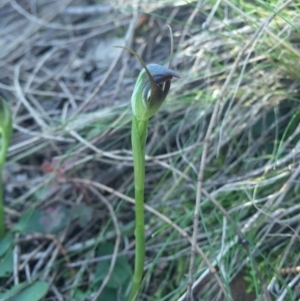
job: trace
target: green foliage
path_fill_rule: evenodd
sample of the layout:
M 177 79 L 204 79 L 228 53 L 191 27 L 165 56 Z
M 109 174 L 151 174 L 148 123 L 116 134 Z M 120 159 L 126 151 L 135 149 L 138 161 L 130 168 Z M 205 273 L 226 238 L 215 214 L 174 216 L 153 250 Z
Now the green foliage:
M 13 270 L 13 249 L 11 248 L 9 248 L 5 254 L 4 256 L 0 257 L 0 278 L 5 278 L 10 276 Z
M 108 300 L 125 301 L 126 299 L 125 293 L 132 277 L 132 272 L 130 264 L 125 256 L 118 256 L 117 258 L 110 278 L 98 299 L 98 301 Z M 100 287 L 104 280 L 107 276 L 109 271 L 111 262 L 111 258 L 109 259 L 105 259 L 97 263 L 93 280 L 88 289 L 84 290 L 81 288 L 77 288 L 74 295 L 74 299 L 78 301 L 83 301 L 87 298 L 91 296 Z M 110 243 L 105 244 L 101 244 L 96 251 L 97 257 L 108 256 L 113 255 L 114 245 Z
M 82 301 L 86 300 L 86 298 L 90 297 L 92 293 L 92 292 L 93 291 L 89 290 L 84 291 L 80 289 L 77 289 L 74 295 L 74 300 L 78 301 Z
M 107 288 L 114 289 L 118 289 L 123 286 L 127 286 L 132 276 L 132 272 L 130 264 L 125 256 L 118 256 L 116 260 L 114 268 L 112 273 L 110 279 L 107 284 Z M 97 263 L 96 270 L 94 278 L 94 285 L 97 286 L 103 281 L 108 274 L 111 262 L 111 258 Z M 103 245 L 99 246 L 98 250 L 97 255 L 101 257 L 101 256 L 112 255 L 114 246 L 108 243 Z
M 39 209 L 31 209 L 23 213 L 17 224 L 15 225 L 14 230 L 21 233 L 26 234 L 37 232 L 44 233 L 48 233 L 55 234 L 64 228 L 67 224 L 73 220 L 78 219 L 79 225 L 84 226 L 91 219 L 92 215 L 92 208 L 88 207 L 84 203 L 73 205 L 70 209 L 65 206 L 61 205 L 53 206 L 47 208 L 43 210 Z
M 0 278 L 5 278 L 10 276 L 13 270 L 13 251 L 12 246 L 13 242 L 13 238 L 11 235 L 7 235 L 2 239 L 0 241 Z
M 38 301 L 42 299 L 45 295 L 47 292 L 49 288 L 49 284 L 47 282 L 41 281 L 36 281 L 35 283 L 29 284 L 25 282 L 19 284 L 14 286 L 9 290 L 4 293 L 0 293 L 0 300 L 13 301 Z
M 97 301 L 109 300 L 124 301 L 126 300 L 126 298 L 123 293 L 116 289 L 105 288 L 99 297 Z
M 245 272 L 244 279 L 247 285 L 246 293 L 254 293 L 258 294 L 262 287 L 262 284 L 255 271 L 252 264 L 250 262 L 246 265 L 245 270 Z M 260 258 L 259 262 L 256 258 L 256 260 L 257 266 L 265 282 L 265 283 L 269 283 L 272 277 L 273 277 L 273 273 L 271 272 L 270 274 L 270 267 L 271 265 L 267 258 Z M 273 261 L 273 265 L 274 267 L 274 263 Z
M 11 235 L 7 235 L 2 239 L 0 241 L 0 258 L 5 255 L 8 250 L 12 245 L 13 241 L 13 236 Z
M 27 234 L 36 232 L 45 233 L 56 233 L 64 227 L 69 221 L 68 210 L 65 206 L 58 206 L 52 210 L 48 210 L 44 211 L 37 209 L 31 209 L 25 212 L 21 217 L 18 223 L 15 225 L 14 230 L 22 233 Z
M 93 209 L 85 204 L 86 203 L 79 203 L 81 204 L 77 204 L 71 207 L 70 212 L 70 218 L 73 219 L 78 219 L 78 221 L 81 227 L 83 227 L 90 221 L 92 217 Z
M 121 292 L 117 289 L 104 288 L 102 292 L 97 301 L 111 300 L 118 301 L 125 301 L 126 299 L 123 295 L 119 293 Z M 74 298 L 77 301 L 86 301 L 92 294 L 92 290 L 82 291 L 84 290 L 77 289 Z

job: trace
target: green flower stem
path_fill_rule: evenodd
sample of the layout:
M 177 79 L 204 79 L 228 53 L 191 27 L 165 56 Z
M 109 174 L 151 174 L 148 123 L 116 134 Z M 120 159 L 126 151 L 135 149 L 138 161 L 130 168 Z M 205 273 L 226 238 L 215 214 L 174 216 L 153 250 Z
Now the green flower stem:
M 0 166 L 0 238 L 3 238 L 5 235 L 5 230 L 4 213 L 3 194 L 2 181 L 2 166 Z
M 9 107 L 8 106 L 5 102 L 4 100 L 0 99 L 0 133 L 1 137 L 0 154 L 0 238 L 3 238 L 5 234 L 5 230 L 4 209 L 2 179 L 2 172 L 4 164 L 6 160 L 6 157 L 11 138 L 13 128 L 12 127 L 12 119 Z
M 134 165 L 134 174 L 135 196 L 135 217 L 136 223 L 135 232 L 136 244 L 134 273 L 133 277 L 133 281 L 131 289 L 129 296 L 129 301 L 135 300 L 138 294 L 142 279 L 143 275 L 145 254 L 145 233 L 144 210 L 144 198 L 145 164 L 145 144 L 147 136 L 147 132 L 148 120 L 137 120 L 133 114 L 132 117 L 132 131 L 131 135 Z
M 131 99 L 132 113 L 132 145 L 134 165 L 135 202 L 135 215 L 136 225 L 135 232 L 136 244 L 135 261 L 133 281 L 128 301 L 133 301 L 137 298 L 142 281 L 144 267 L 145 251 L 145 233 L 144 210 L 145 160 L 145 146 L 147 135 L 148 120 L 155 114 L 165 99 L 169 91 L 171 85 L 171 81 L 173 77 L 179 78 L 179 75 L 173 70 L 157 64 L 152 64 L 146 65 L 140 56 L 135 52 L 129 48 L 117 46 L 126 50 L 136 56 L 144 68 L 140 72 L 135 85 Z M 171 66 L 171 60 L 169 65 Z

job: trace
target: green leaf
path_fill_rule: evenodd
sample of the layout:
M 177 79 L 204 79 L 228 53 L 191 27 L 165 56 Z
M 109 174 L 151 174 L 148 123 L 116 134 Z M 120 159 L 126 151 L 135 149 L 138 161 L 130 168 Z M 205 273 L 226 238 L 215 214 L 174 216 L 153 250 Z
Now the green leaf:
M 40 211 L 40 214 L 38 222 L 42 227 L 44 233 L 53 233 L 53 234 L 58 232 L 62 229 L 69 223 L 72 218 L 69 212 L 69 209 L 65 206 L 59 205 L 57 206 L 52 206 L 42 211 Z
M 125 296 L 125 292 L 123 292 L 119 289 L 116 289 L 104 288 L 102 292 L 98 298 L 97 301 L 108 301 L 112 300 L 113 301 L 124 301 L 128 298 Z M 92 292 L 90 290 L 84 291 L 77 289 L 74 296 L 74 300 L 79 301 L 86 301 L 92 294 Z
M 49 284 L 47 282 L 41 281 L 37 281 L 30 285 L 27 284 L 29 283 L 22 283 L 18 285 L 13 286 L 10 290 L 4 293 L 0 294 L 0 300 L 13 301 L 38 301 L 42 299 L 46 294 L 49 288 Z
M 114 269 L 111 275 L 111 277 L 107 284 L 107 288 L 112 288 L 116 289 L 121 287 L 123 285 L 127 284 L 129 279 L 131 279 L 132 273 L 131 268 L 126 257 L 122 256 L 117 258 L 115 264 Z M 111 259 L 98 262 L 96 269 L 94 280 L 94 282 L 97 286 L 101 281 L 103 281 L 108 273 L 110 267 Z M 101 246 L 100 245 L 98 252 L 98 256 L 112 255 L 114 247 L 112 244 L 106 244 Z
M 79 225 L 83 227 L 91 220 L 93 211 L 91 207 L 88 206 L 83 203 L 81 203 L 73 206 L 70 211 L 70 215 L 72 219 L 79 219 Z
M 87 299 L 87 298 L 91 296 L 91 292 L 90 290 L 84 291 L 83 291 L 79 289 L 77 289 L 75 293 L 74 298 L 77 301 L 83 301 Z
M 12 235 L 8 235 L 6 236 L 2 239 L 0 241 L 0 258 L 3 257 L 8 250 L 11 245 L 12 245 L 13 241 L 13 237 Z
M 11 249 L 9 249 L 4 256 L 0 258 L 0 278 L 4 278 L 9 277 L 13 270 L 13 250 Z
M 34 211 L 34 209 L 30 209 L 26 211 L 25 211 L 20 218 L 18 222 L 13 228 L 14 231 L 17 232 L 23 233 L 26 228 L 27 225 L 29 220 L 30 220 L 32 215 L 33 215 Z M 35 232 L 37 232 L 40 230 L 36 229 Z
M 50 233 L 54 234 L 61 230 L 70 220 L 69 210 L 64 206 L 56 206 L 54 207 L 50 207 L 44 210 L 35 209 L 31 209 L 25 212 L 21 217 L 17 224 L 14 228 L 14 230 L 26 234 L 37 232 L 44 233 Z
M 97 300 L 98 301 L 102 301 L 115 300 L 117 301 L 121 300 L 125 300 L 122 298 L 123 299 L 118 298 L 118 294 L 117 290 L 108 288 L 105 288 L 102 292 L 100 296 Z
M 19 229 L 21 233 L 27 234 L 35 232 L 44 232 L 44 228 L 40 225 L 39 220 L 41 217 L 42 213 L 38 209 L 34 210 L 33 211 L 32 209 L 25 212 L 24 213 L 21 217 L 17 225 L 18 231 Z
M 8 300 L 8 298 L 10 298 L 15 295 L 20 291 L 26 287 L 26 283 L 22 282 L 24 283 L 22 283 L 15 285 L 9 290 L 3 293 L 0 293 L 0 300 L 4 300 L 2 299 Z

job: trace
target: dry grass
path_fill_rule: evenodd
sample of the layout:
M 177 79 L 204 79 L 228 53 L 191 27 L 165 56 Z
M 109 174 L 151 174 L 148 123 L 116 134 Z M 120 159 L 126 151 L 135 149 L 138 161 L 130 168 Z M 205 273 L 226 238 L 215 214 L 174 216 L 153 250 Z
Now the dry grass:
M 146 62 L 166 63 L 168 59 L 169 45 L 167 23 L 173 27 L 175 47 L 174 65 L 182 78 L 173 83 L 168 101 L 150 123 L 146 181 L 147 258 L 143 300 L 180 300 L 187 288 L 194 205 L 197 193 L 197 179 L 204 140 L 216 101 L 221 99 L 215 125 L 206 142 L 207 154 L 205 158 L 200 209 L 198 244 L 217 271 L 231 300 L 230 283 L 242 271 L 248 275 L 247 283 L 256 295 L 266 297 L 267 291 L 273 300 L 296 300 L 300 294 L 297 270 L 280 270 L 299 266 L 299 224 L 300 216 L 299 193 L 299 113 L 300 71 L 299 5 L 294 1 L 270 22 L 242 57 L 225 90 L 221 90 L 239 53 L 261 25 L 281 5 L 280 1 L 265 2 L 213 1 L 174 5 L 163 2 L 133 7 L 125 2 L 107 5 L 92 3 L 98 9 L 90 10 L 87 1 L 10 1 L 0 3 L 0 95 L 9 101 L 14 115 L 14 134 L 5 171 L 6 226 L 14 232 L 14 270 L 11 277 L 1 279 L 1 285 L 5 290 L 25 280 L 42 279 L 52 284 L 45 300 L 76 300 L 79 291 L 87 293 L 87 300 L 100 300 L 110 275 L 99 286 L 92 285 L 96 263 L 109 259 L 111 271 L 117 257 L 123 255 L 132 263 L 134 246 L 132 163 L 130 140 L 130 113 L 129 100 L 140 66 L 135 58 L 111 46 L 116 45 L 131 47 L 140 54 Z M 199 300 L 221 300 L 220 288 L 198 251 L 195 261 L 194 288 Z M 23 230 L 19 220 L 28 220 L 36 210 L 42 214 L 36 228 Z M 99 255 L 99 249 L 109 242 L 114 244 L 114 251 L 107 255 Z M 247 242 L 247 251 L 241 246 Z

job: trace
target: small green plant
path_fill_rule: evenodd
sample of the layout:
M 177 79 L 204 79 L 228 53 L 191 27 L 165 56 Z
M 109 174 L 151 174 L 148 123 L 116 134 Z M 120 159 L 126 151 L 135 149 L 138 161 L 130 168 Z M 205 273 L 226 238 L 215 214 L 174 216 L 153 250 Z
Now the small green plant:
M 143 67 L 137 79 L 131 100 L 132 112 L 132 130 L 131 135 L 133 155 L 134 167 L 135 204 L 135 219 L 136 223 L 135 230 L 136 244 L 134 273 L 133 278 L 132 285 L 129 296 L 129 301 L 136 300 L 142 281 L 144 267 L 145 249 L 145 238 L 144 207 L 144 193 L 145 171 L 145 146 L 147 135 L 148 120 L 155 114 L 166 98 L 170 88 L 173 77 L 179 78 L 179 76 L 175 71 L 171 70 L 172 52 L 172 46 L 169 68 L 156 64 L 152 64 L 146 65 L 140 56 L 132 50 L 124 47 L 120 47 L 135 55 L 141 63 Z M 171 43 L 173 47 L 172 38 L 171 33 Z
M 6 161 L 6 157 L 11 138 L 12 132 L 12 118 L 10 110 L 8 106 L 4 100 L 0 98 L 0 132 L 1 136 L 0 153 L 0 238 L 3 238 L 5 234 L 4 208 L 3 199 L 2 174 L 2 172 L 5 161 Z

